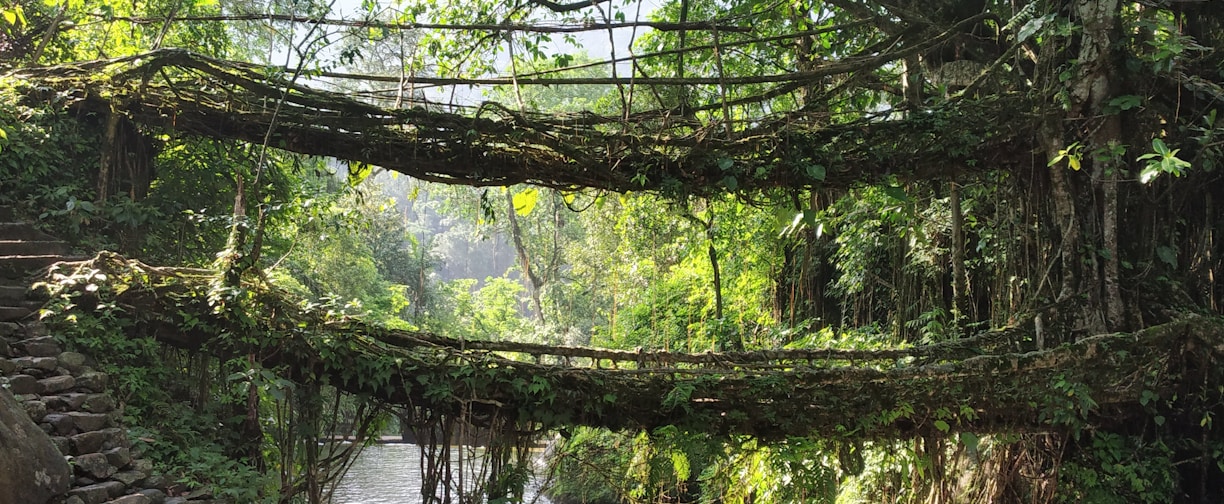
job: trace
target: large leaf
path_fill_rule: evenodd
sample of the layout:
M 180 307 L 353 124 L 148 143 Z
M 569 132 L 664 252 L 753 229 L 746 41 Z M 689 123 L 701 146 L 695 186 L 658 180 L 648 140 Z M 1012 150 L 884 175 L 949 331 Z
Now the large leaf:
M 539 190 L 535 188 L 529 188 L 515 194 L 512 199 L 515 211 L 519 215 L 524 217 L 530 215 L 537 203 L 539 198 Z

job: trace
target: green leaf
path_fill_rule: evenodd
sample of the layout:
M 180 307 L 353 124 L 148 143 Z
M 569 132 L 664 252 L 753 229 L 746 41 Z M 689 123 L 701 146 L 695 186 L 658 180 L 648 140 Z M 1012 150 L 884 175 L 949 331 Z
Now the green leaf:
M 539 198 L 539 191 L 535 188 L 528 188 L 514 195 L 512 199 L 513 205 L 517 214 L 524 217 L 530 215 L 537 203 Z
M 1030 20 L 1021 27 L 1016 36 L 1016 42 L 1023 42 L 1041 30 L 1045 24 L 1053 18 L 1054 14 L 1048 14 L 1048 15 Z
M 734 161 L 730 158 L 725 157 L 718 159 L 718 166 L 720 170 L 725 171 L 730 169 L 734 165 Z
M 813 164 L 807 166 L 806 170 L 807 176 L 813 179 L 821 181 L 825 180 L 827 174 L 826 169 L 823 165 L 819 164 Z
M 726 176 L 722 181 L 725 186 L 730 190 L 735 191 L 738 187 L 738 183 L 737 179 L 733 176 Z
M 1128 110 L 1140 106 L 1142 102 L 1142 98 L 1137 95 L 1123 95 L 1114 98 L 1109 101 L 1108 105 L 1122 111 Z
M 6 10 L 3 12 L 3 16 L 6 22 L 11 25 L 16 25 L 17 19 L 17 13 L 13 10 Z
M 949 431 L 950 427 L 946 421 L 942 420 L 934 420 L 934 426 L 940 431 L 946 433 Z
M 355 187 L 368 178 L 372 173 L 372 165 L 360 162 L 350 162 L 347 178 L 347 184 L 351 187 Z
M 959 434 L 959 441 L 971 452 L 975 452 L 980 444 L 980 438 L 973 433 L 969 432 L 963 432 Z
M 1172 268 L 1177 268 L 1177 251 L 1170 247 L 1162 245 L 1156 248 L 1156 254 L 1159 260 L 1160 260 Z
M 909 200 L 908 196 L 904 188 L 897 186 L 887 186 L 883 188 L 884 193 L 889 197 L 898 201 L 904 202 L 908 202 Z

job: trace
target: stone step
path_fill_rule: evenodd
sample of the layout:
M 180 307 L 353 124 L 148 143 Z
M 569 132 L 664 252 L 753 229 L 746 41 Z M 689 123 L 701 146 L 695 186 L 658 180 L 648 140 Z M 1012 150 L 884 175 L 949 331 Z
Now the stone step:
M 23 306 L 28 301 L 30 292 L 26 286 L 22 285 L 0 285 L 0 305 L 7 306 Z
M 30 240 L 8 240 L 0 239 L 0 256 L 17 255 L 63 255 L 70 252 L 70 248 L 66 242 L 60 241 Z
M 0 322 L 14 322 L 25 318 L 34 313 L 34 310 L 24 307 L 0 306 Z
M 15 221 L 15 213 L 12 207 L 6 205 L 4 206 L 0 206 L 0 222 L 4 222 Z
M 50 241 L 58 241 L 56 237 L 40 231 L 28 223 L 20 222 L 0 222 L 0 239 L 11 240 Z
M 79 258 L 68 257 L 56 254 L 57 255 L 20 255 L 0 256 L 0 278 L 16 279 L 26 277 L 57 262 L 67 260 L 74 260 Z

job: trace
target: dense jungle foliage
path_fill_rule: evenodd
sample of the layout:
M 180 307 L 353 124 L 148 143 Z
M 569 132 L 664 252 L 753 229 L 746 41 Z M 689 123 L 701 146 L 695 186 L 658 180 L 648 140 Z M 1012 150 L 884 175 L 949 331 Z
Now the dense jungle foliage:
M 1220 315 L 1219 172 L 1224 138 L 1217 111 L 1224 96 L 1224 3 L 1207 1 L 755 0 L 629 2 L 312 0 L 18 0 L 0 6 L 0 68 L 10 70 L 183 48 L 386 107 L 478 115 L 497 107 L 589 122 L 628 144 L 655 142 L 693 164 L 632 166 L 627 181 L 581 183 L 597 166 L 569 165 L 554 175 L 509 177 L 538 183 L 500 186 L 501 174 L 479 169 L 452 185 L 428 182 L 361 162 L 304 155 L 285 144 L 176 132 L 173 118 L 151 126 L 124 116 L 61 106 L 70 93 L 30 97 L 11 76 L 0 80 L 0 205 L 8 205 L 87 252 L 110 248 L 152 264 L 263 270 L 269 281 L 317 308 L 464 339 L 696 352 L 796 348 L 878 348 L 942 342 L 1005 325 L 1024 328 L 1016 351 L 1043 350 L 1095 334 L 1141 330 L 1192 313 Z M 666 427 L 647 433 L 582 428 L 556 433 L 548 451 L 548 493 L 554 502 L 1219 502 L 1224 496 L 1224 439 L 1212 420 L 1224 402 L 1202 411 L 1178 410 L 1178 397 L 1156 390 L 1142 401 L 1153 421 L 1123 429 L 1099 429 L 1088 419 L 1095 403 L 1075 383 L 1059 382 L 1049 394 L 1065 404 L 1029 432 L 977 434 L 936 422 L 934 435 L 904 440 L 857 439 L 854 432 L 822 432 L 770 444 L 746 437 L 717 438 Z M 345 466 L 324 466 L 313 439 L 325 432 L 395 432 L 397 408 L 286 379 L 282 371 L 126 338 L 121 310 L 80 313 L 61 303 L 46 313 L 74 335 L 71 343 L 102 356 L 144 447 L 187 487 L 207 486 L 236 502 L 320 502 Z M 764 124 L 793 124 L 809 128 L 760 135 Z M 706 136 L 727 141 L 704 151 Z M 909 415 L 903 404 L 883 414 Z

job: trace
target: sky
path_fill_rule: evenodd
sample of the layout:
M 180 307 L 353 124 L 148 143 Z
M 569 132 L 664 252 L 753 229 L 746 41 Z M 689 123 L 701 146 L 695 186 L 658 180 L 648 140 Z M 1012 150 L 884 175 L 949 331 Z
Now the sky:
M 573 53 L 583 50 L 593 59 L 611 59 L 613 47 L 617 57 L 629 56 L 629 47 L 634 37 L 640 37 L 652 29 L 639 27 L 636 31 L 630 28 L 619 28 L 612 31 L 611 40 L 607 30 L 581 32 L 574 35 L 576 44 L 567 43 L 562 36 L 554 36 L 551 44 L 553 53 Z M 484 90 L 461 85 L 456 89 L 435 89 L 425 96 L 432 101 L 450 101 L 453 92 L 453 100 L 458 103 L 468 105 L 476 104 L 484 100 Z M 361 16 L 361 0 L 336 0 L 330 17 L 337 18 L 356 19 Z M 641 0 L 633 4 L 620 7 L 625 9 L 627 19 L 632 19 L 632 13 L 637 12 L 640 4 L 640 20 L 649 19 L 649 14 L 660 5 L 661 0 Z M 288 47 L 273 51 L 271 62 L 285 62 L 291 68 L 298 63 L 292 58 L 287 58 Z M 501 67 L 509 67 L 508 51 L 502 51 L 497 64 Z M 622 75 L 627 75 L 631 70 L 630 65 L 626 62 L 618 65 L 617 72 Z

